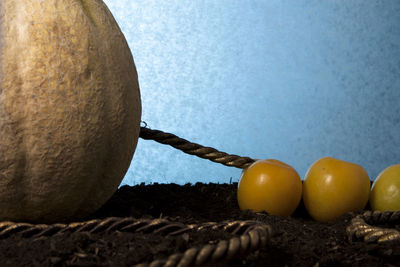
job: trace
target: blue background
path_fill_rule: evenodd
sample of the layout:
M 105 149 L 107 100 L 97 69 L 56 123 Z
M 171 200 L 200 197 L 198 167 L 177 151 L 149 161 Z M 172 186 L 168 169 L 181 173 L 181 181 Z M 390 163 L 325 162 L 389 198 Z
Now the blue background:
M 400 162 L 400 0 L 375 1 L 332 1 L 210 0 L 206 1 L 174 0 L 165 1 L 119 0 L 105 0 L 114 15 L 126 37 L 134 57 L 139 76 L 143 109 L 142 119 L 151 128 L 170 132 L 196 143 L 216 148 L 224 152 L 257 158 L 276 158 L 293 166 L 303 179 L 309 166 L 320 157 L 330 156 L 362 165 L 372 179 L 387 166 Z M 224 166 L 186 154 L 157 142 L 140 139 L 131 165 L 122 184 L 159 183 L 215 182 L 226 183 L 238 181 L 242 170 Z

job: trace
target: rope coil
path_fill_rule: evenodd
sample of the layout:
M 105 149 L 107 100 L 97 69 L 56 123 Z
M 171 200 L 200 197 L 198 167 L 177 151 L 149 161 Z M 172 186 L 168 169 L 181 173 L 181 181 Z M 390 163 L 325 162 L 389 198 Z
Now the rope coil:
M 195 266 L 199 266 L 233 258 L 239 256 L 250 253 L 266 246 L 271 236 L 271 229 L 268 225 L 260 224 L 250 228 L 248 232 L 238 237 L 234 237 L 228 240 L 222 240 L 215 244 L 207 244 L 200 247 L 195 247 L 187 249 L 184 253 L 175 253 L 171 255 L 166 259 L 155 260 L 149 263 L 136 264 L 135 267 L 156 267 L 160 266 L 167 267 L 180 266 L 178 267 Z
M 374 242 L 382 244 L 385 243 L 400 243 L 400 232 L 394 228 L 386 228 L 369 225 L 372 224 L 395 224 L 400 225 L 400 210 L 397 211 L 386 211 L 382 212 L 378 211 L 365 211 L 362 215 L 358 215 L 352 219 L 350 226 L 348 226 L 346 230 L 350 241 L 354 238 L 364 239 L 364 242 L 370 243 Z
M 199 266 L 211 262 L 215 262 L 229 259 L 247 254 L 266 246 L 272 235 L 272 230 L 269 225 L 255 221 L 227 221 L 218 223 L 214 222 L 187 225 L 162 219 L 153 219 L 155 220 L 142 219 L 110 217 L 103 219 L 97 219 L 84 222 L 76 222 L 68 224 L 51 224 L 53 225 L 5 222 L 0 222 L 0 239 L 6 238 L 12 234 L 19 234 L 24 238 L 34 237 L 51 236 L 67 232 L 86 232 L 93 233 L 117 231 L 125 232 L 162 233 L 168 236 L 174 236 L 183 234 L 192 231 L 217 230 L 228 232 L 234 235 L 242 234 L 226 240 L 221 240 L 216 244 L 206 244 L 200 247 L 195 247 L 187 249 L 184 253 L 175 253 L 171 255 L 166 259 L 157 259 L 150 263 L 143 263 L 136 265 L 137 267 L 154 266 Z

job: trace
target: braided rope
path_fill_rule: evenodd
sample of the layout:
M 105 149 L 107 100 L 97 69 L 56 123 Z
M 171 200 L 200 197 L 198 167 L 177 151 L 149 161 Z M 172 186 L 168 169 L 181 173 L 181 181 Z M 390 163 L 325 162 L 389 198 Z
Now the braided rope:
M 354 238 L 363 238 L 364 242 L 391 243 L 400 243 L 400 232 L 393 228 L 385 228 L 374 226 L 369 225 L 372 224 L 396 224 L 400 225 L 400 210 L 395 211 L 386 211 L 382 212 L 378 211 L 365 211 L 362 215 L 358 215 L 352 219 L 350 226 L 346 228 L 350 242 Z
M 259 226 L 261 222 L 253 221 L 238 221 L 210 222 L 199 224 L 192 224 L 186 225 L 179 222 L 172 222 L 165 219 L 137 219 L 130 217 L 109 217 L 104 219 L 97 219 L 81 222 L 75 222 L 67 224 L 58 223 L 49 225 L 44 224 L 17 223 L 9 221 L 0 222 L 0 239 L 6 238 L 13 234 L 19 234 L 23 237 L 28 238 L 32 237 L 51 236 L 67 232 L 87 232 L 94 233 L 118 231 L 125 232 L 161 233 L 172 236 L 179 235 L 193 230 L 200 231 L 208 229 L 213 230 L 220 230 L 234 234 L 248 233 L 250 227 Z
M 201 158 L 207 159 L 211 161 L 225 165 L 225 166 L 241 168 L 244 169 L 256 161 L 249 157 L 242 157 L 237 155 L 233 155 L 222 152 L 210 147 L 205 147 L 195 143 L 190 142 L 187 140 L 180 138 L 175 135 L 170 133 L 166 133 L 158 130 L 153 130 L 145 127 L 141 127 L 140 134 L 140 138 L 147 140 L 153 140 L 162 144 L 169 145 L 184 152 L 188 154 L 197 156 Z
M 164 219 L 156 219 L 152 220 L 146 219 L 137 219 L 129 217 L 125 218 L 113 217 L 109 217 L 105 219 L 96 219 L 83 222 L 77 222 L 66 224 L 59 223 L 50 225 L 42 224 L 18 223 L 8 221 L 0 222 L 0 239 L 6 238 L 13 234 L 21 234 L 21 236 L 26 238 L 33 237 L 50 236 L 67 232 L 88 232 L 93 233 L 117 231 L 126 232 L 142 232 L 146 233 L 150 232 L 157 233 L 162 233 L 170 235 L 179 234 L 191 230 L 191 227 L 178 222 L 171 222 Z
M 139 267 L 150 266 L 195 266 L 202 265 L 206 263 L 220 261 L 247 254 L 264 247 L 270 239 L 272 232 L 270 225 L 255 221 L 227 221 L 218 223 L 214 222 L 210 222 L 198 224 L 185 225 L 181 223 L 173 222 L 163 219 L 153 219 L 155 220 L 142 219 L 110 217 L 105 219 L 96 219 L 84 222 L 78 222 L 67 224 L 51 224 L 53 225 L 6 222 L 0 222 L 0 238 L 6 238 L 13 234 L 19 234 L 24 238 L 32 237 L 51 236 L 67 232 L 88 232 L 92 233 L 118 231 L 125 232 L 162 233 L 172 236 L 180 235 L 190 231 L 217 230 L 225 231 L 235 235 L 242 234 L 238 237 L 234 237 L 228 240 L 222 240 L 215 244 L 207 244 L 200 247 L 191 248 L 182 253 L 175 253 L 171 255 L 166 259 L 159 259 L 149 263 L 142 263 L 135 266 Z
M 179 267 L 209 265 L 209 264 L 224 260 L 231 259 L 235 257 L 250 253 L 261 248 L 265 247 L 271 236 L 271 228 L 267 225 L 263 224 L 259 224 L 248 229 L 246 233 L 238 237 L 234 237 L 228 240 L 222 240 L 215 244 L 207 244 L 203 246 L 190 248 L 182 253 L 176 253 L 171 255 L 166 259 L 161 259 L 155 260 L 149 263 L 142 263 L 134 266 L 137 267 L 160 267 L 158 266 L 172 267 L 179 266 Z

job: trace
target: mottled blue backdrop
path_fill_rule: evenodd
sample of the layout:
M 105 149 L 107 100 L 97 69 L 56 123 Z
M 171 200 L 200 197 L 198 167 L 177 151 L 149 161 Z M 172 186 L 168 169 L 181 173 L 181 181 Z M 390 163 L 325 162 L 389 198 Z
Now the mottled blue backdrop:
M 206 1 L 188 0 L 105 0 L 127 38 L 135 60 L 141 88 L 143 111 L 142 119 L 151 128 L 171 132 L 186 139 L 230 153 L 257 158 L 276 158 L 294 166 L 302 178 L 311 163 L 324 156 L 330 156 L 360 164 L 365 168 L 372 179 L 387 166 L 400 162 L 400 1 L 347 0 L 335 1 L 210 0 Z M 140 139 L 131 165 L 122 184 L 131 184 L 157 182 L 162 183 L 213 182 L 228 183 L 239 179 L 242 170 L 227 167 L 185 154 L 168 146 Z

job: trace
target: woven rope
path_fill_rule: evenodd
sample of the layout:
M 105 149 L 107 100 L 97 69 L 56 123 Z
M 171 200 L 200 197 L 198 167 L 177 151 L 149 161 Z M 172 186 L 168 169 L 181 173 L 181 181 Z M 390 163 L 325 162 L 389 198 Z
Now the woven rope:
M 102 233 L 115 231 L 126 232 L 161 233 L 172 236 L 182 234 L 192 230 L 201 231 L 206 229 L 215 230 L 219 230 L 235 234 L 239 234 L 246 233 L 250 227 L 259 226 L 261 222 L 253 221 L 238 221 L 210 222 L 199 224 L 192 224 L 186 225 L 179 222 L 173 222 L 163 219 L 137 219 L 130 217 L 110 217 L 103 219 L 97 219 L 81 222 L 75 222 L 67 224 L 58 223 L 49 225 L 43 224 L 17 223 L 9 221 L 0 222 L 0 239 L 6 238 L 13 234 L 19 234 L 23 237 L 28 238 L 32 237 L 51 236 L 68 232 L 79 232 Z
M 351 224 L 346 228 L 350 242 L 355 238 L 363 239 L 364 241 L 369 243 L 373 242 L 380 243 L 400 243 L 400 232 L 394 228 L 386 228 L 369 225 L 372 224 L 381 224 L 400 225 L 400 210 L 394 212 L 392 211 L 383 211 L 385 212 L 375 211 L 374 212 L 368 211 L 365 212 L 361 215 L 359 215 L 352 219 Z
M 234 237 L 228 240 L 222 240 L 215 244 L 207 244 L 200 247 L 195 247 L 187 249 L 185 252 L 172 254 L 167 259 L 158 259 L 151 262 L 135 265 L 135 267 L 160 267 L 158 266 L 171 267 L 201 266 L 203 265 L 212 266 L 210 264 L 240 256 L 243 256 L 266 246 L 271 236 L 271 229 L 268 225 L 262 224 L 258 224 L 248 229 L 245 234 L 238 237 Z
M 146 233 L 151 232 L 156 232 L 171 235 L 183 233 L 190 230 L 191 228 L 181 223 L 168 221 L 164 219 L 157 219 L 153 220 L 145 219 L 136 219 L 128 217 L 127 218 L 111 217 L 104 219 L 96 219 L 83 222 L 76 222 L 68 224 L 60 224 L 62 223 L 48 225 L 44 224 L 17 223 L 8 221 L 0 222 L 0 239 L 6 238 L 13 234 L 20 234 L 25 238 L 33 237 L 50 236 L 67 232 L 88 232 L 93 233 L 117 231 L 126 232 L 142 232 Z
M 218 230 L 224 231 L 235 235 L 242 234 L 227 240 L 222 240 L 215 244 L 207 244 L 200 247 L 191 248 L 182 253 L 175 253 L 164 259 L 158 259 L 150 263 L 142 263 L 135 266 L 141 267 L 148 266 L 196 266 L 208 263 L 230 259 L 238 256 L 242 256 L 259 249 L 265 246 L 270 239 L 272 232 L 270 225 L 255 221 L 229 221 L 217 223 L 213 222 L 198 224 L 185 225 L 178 222 L 173 222 L 163 219 L 153 219 L 155 220 L 127 218 L 110 217 L 105 219 L 97 219 L 84 222 L 79 222 L 67 224 L 51 224 L 53 225 L 6 222 L 0 222 L 0 238 L 6 238 L 13 234 L 19 234 L 23 237 L 27 238 L 32 237 L 51 236 L 67 232 L 88 232 L 93 233 L 117 231 L 126 232 L 161 233 L 172 236 L 180 235 L 191 231 Z
M 246 168 L 256 160 L 248 157 L 243 157 L 236 155 L 232 155 L 222 152 L 210 147 L 205 147 L 195 143 L 190 142 L 187 140 L 180 138 L 175 135 L 170 133 L 166 133 L 158 130 L 153 130 L 145 127 L 141 127 L 140 134 L 140 138 L 148 140 L 153 140 L 162 144 L 169 145 L 184 152 L 188 154 L 193 155 L 219 163 L 229 167 Z

